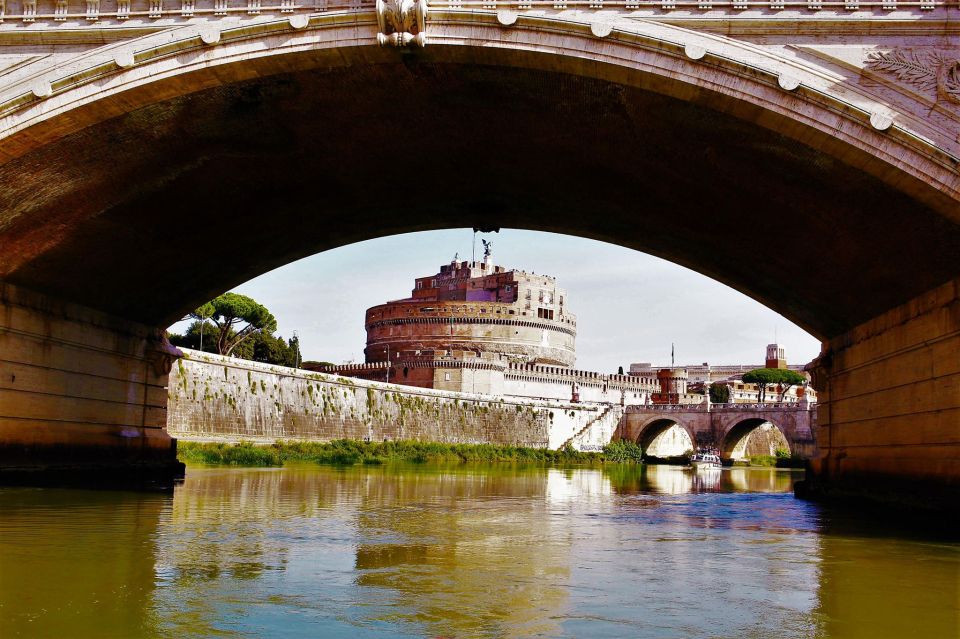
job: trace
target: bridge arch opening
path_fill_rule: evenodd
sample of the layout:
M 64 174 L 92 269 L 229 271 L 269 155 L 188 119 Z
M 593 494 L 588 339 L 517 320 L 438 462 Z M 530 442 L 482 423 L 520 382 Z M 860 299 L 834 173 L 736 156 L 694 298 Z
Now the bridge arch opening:
M 637 443 L 643 450 L 645 456 L 663 459 L 680 456 L 692 452 L 695 448 L 694 441 L 687 429 L 676 421 L 664 418 L 655 420 L 643 428 L 637 439 Z
M 786 450 L 789 454 L 793 451 L 788 439 L 782 429 L 777 425 L 763 418 L 750 418 L 739 422 L 729 429 L 720 446 L 721 457 L 725 460 L 742 461 L 755 456 L 775 456 L 778 450 Z

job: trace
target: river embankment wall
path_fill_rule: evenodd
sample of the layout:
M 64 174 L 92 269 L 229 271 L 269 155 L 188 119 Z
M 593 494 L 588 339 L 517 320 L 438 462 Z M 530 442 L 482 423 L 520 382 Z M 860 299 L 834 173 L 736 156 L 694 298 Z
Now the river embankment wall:
M 412 440 L 452 443 L 486 443 L 555 449 L 576 436 L 573 446 L 592 450 L 610 440 L 600 441 L 607 429 L 590 427 L 593 421 L 603 417 L 606 405 L 530 400 L 418 388 L 287 368 L 183 349 L 184 356 L 171 367 L 168 390 L 168 432 L 178 439 L 196 441 L 239 441 L 268 442 L 292 440 L 329 441 L 337 439 Z

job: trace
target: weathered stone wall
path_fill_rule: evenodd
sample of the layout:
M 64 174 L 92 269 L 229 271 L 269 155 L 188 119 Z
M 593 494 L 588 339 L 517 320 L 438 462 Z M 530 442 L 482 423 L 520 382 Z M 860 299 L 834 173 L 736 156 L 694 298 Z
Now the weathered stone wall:
M 743 442 L 743 455 L 747 457 L 767 455 L 775 455 L 778 449 L 790 450 L 790 446 L 782 432 L 772 424 L 767 423 L 760 426 L 746 437 Z
M 503 394 L 507 396 L 564 400 L 571 398 L 573 382 L 577 383 L 580 402 L 608 403 L 643 404 L 649 399 L 651 393 L 659 389 L 655 378 L 608 374 L 554 366 L 511 363 L 504 372 Z
M 603 411 L 600 406 L 538 401 L 495 400 L 487 396 L 415 388 L 299 370 L 184 350 L 185 356 L 174 365 L 169 382 L 168 429 L 172 436 L 185 440 L 270 441 L 293 439 L 327 441 L 340 438 L 382 440 L 406 439 L 452 443 L 492 443 L 555 448 L 579 432 Z
M 960 494 L 960 279 L 955 279 L 824 344 L 823 354 L 811 365 L 814 383 L 820 395 L 818 441 L 822 455 L 813 462 L 813 476 L 821 491 L 837 494 L 866 495 L 880 491 L 914 505 L 955 505 Z
M 6 480 L 43 473 L 65 473 L 74 481 L 82 480 L 81 473 L 117 473 L 116 477 L 172 476 L 176 466 L 174 443 L 165 431 L 167 394 L 164 389 L 167 367 L 176 353 L 155 329 L 74 304 L 67 303 L 0 281 L 0 479 Z

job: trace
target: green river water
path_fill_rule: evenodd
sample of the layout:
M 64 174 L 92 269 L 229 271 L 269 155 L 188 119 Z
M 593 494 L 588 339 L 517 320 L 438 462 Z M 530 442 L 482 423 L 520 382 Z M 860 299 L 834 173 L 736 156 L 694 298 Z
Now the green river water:
M 674 467 L 609 466 L 579 469 L 406 465 L 377 467 L 290 467 L 279 469 L 189 468 L 186 482 L 171 494 L 17 488 L 0 488 L 0 637 L 467 637 L 790 637 L 857 638 L 912 637 L 956 639 L 960 634 L 960 549 L 953 522 L 944 522 L 940 532 L 917 532 L 912 521 L 872 519 L 794 499 L 790 487 L 803 473 L 771 469 L 731 469 L 700 474 Z

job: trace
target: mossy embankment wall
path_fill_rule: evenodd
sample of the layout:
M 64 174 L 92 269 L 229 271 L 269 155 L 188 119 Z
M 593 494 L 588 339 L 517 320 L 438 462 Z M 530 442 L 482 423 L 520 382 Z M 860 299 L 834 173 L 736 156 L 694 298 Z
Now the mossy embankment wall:
M 183 349 L 186 356 L 174 364 L 169 377 L 168 430 L 172 436 L 186 440 L 209 441 L 248 441 L 366 439 L 377 441 L 402 439 L 451 443 L 489 443 L 556 448 L 601 414 L 599 406 L 532 400 L 500 399 L 487 396 L 414 388 L 262 364 Z

